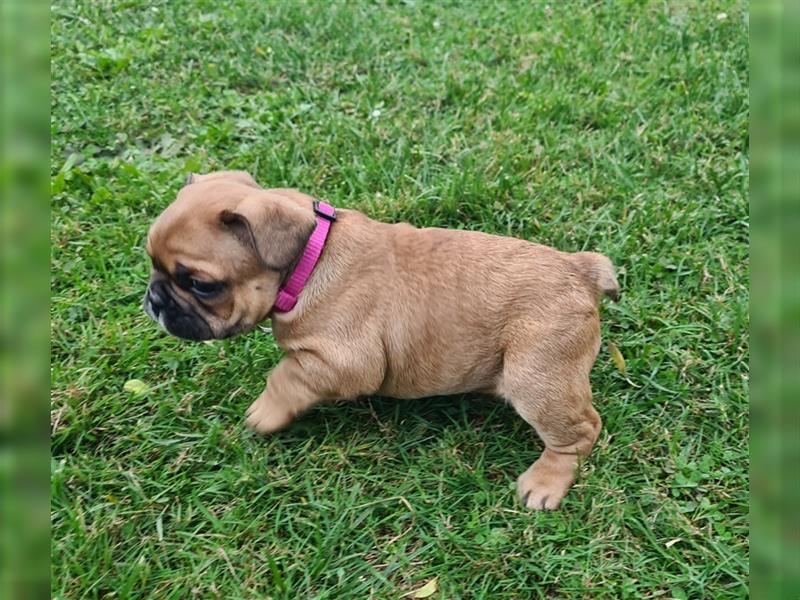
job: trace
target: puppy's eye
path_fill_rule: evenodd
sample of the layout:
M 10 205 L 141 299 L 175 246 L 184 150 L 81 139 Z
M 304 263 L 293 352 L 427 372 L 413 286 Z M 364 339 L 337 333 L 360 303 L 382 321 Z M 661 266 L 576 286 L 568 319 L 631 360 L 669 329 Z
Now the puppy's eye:
M 208 298 L 218 294 L 222 288 L 222 283 L 206 282 L 191 278 L 190 281 L 190 289 L 196 296 Z

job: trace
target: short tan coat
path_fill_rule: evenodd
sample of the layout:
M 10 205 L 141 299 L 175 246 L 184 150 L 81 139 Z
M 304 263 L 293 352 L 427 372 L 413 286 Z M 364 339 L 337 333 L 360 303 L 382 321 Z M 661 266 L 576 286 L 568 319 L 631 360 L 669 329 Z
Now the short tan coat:
M 176 302 L 205 320 L 217 338 L 249 330 L 271 315 L 275 338 L 287 354 L 270 373 L 265 390 L 247 411 L 247 425 L 266 434 L 284 427 L 299 413 L 320 402 L 376 394 L 406 399 L 477 391 L 504 398 L 536 430 L 546 446 L 541 456 L 518 480 L 519 494 L 530 509 L 556 509 L 572 483 L 578 458 L 589 455 L 602 425 L 592 403 L 589 375 L 600 345 L 598 302 L 603 294 L 615 297 L 619 289 L 610 260 L 592 252 L 568 253 L 518 239 L 472 232 L 379 223 L 356 211 L 339 209 L 321 258 L 293 310 L 283 314 L 271 311 L 277 289 L 292 268 L 315 224 L 311 197 L 292 189 L 262 189 L 246 174 L 235 171 L 196 176 L 152 227 L 147 246 L 156 267 L 153 278 L 165 282 Z M 225 291 L 212 302 L 199 302 L 192 293 L 172 283 L 176 262 L 204 280 L 225 281 Z

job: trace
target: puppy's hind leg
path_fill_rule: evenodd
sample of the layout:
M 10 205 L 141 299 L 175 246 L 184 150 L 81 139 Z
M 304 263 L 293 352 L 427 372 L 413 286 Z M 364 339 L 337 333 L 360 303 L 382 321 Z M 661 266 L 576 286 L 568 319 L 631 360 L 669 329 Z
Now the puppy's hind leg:
M 593 407 L 586 360 L 570 361 L 559 365 L 550 372 L 542 373 L 542 367 L 554 367 L 553 355 L 547 361 L 538 355 L 515 354 L 510 362 L 507 358 L 499 391 L 528 423 L 533 426 L 545 445 L 544 453 L 518 478 L 518 492 L 526 507 L 537 510 L 557 508 L 573 483 L 578 462 L 589 455 L 601 429 L 601 419 Z M 597 351 L 587 363 L 590 368 Z
M 545 445 L 544 453 L 518 478 L 518 492 L 526 507 L 534 509 L 556 509 L 574 482 L 576 468 L 579 460 L 589 455 L 601 429 L 601 419 L 591 404 L 591 394 L 586 385 L 586 391 L 569 393 L 559 398 L 558 394 L 552 394 L 553 390 L 535 390 L 544 393 L 537 398 L 513 398 L 511 402 L 523 418 L 534 427 Z M 541 399 L 546 398 L 547 408 L 540 407 Z

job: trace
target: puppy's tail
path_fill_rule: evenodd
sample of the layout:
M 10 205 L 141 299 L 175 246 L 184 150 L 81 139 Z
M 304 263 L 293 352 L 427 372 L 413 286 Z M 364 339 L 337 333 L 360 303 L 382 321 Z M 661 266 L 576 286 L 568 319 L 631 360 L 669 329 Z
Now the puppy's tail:
M 582 266 L 584 271 L 595 285 L 598 299 L 603 295 L 609 298 L 615 302 L 619 300 L 620 287 L 616 275 L 615 269 L 610 259 L 604 255 L 593 252 L 581 252 L 574 255 Z

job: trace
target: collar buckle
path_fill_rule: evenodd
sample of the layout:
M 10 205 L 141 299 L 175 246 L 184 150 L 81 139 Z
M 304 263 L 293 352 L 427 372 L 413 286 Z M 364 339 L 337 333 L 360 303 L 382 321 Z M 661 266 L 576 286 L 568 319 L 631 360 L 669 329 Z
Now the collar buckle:
M 315 200 L 313 203 L 313 209 L 316 215 L 325 219 L 332 223 L 336 221 L 337 218 L 336 213 L 336 209 L 332 206 L 326 203 Z

